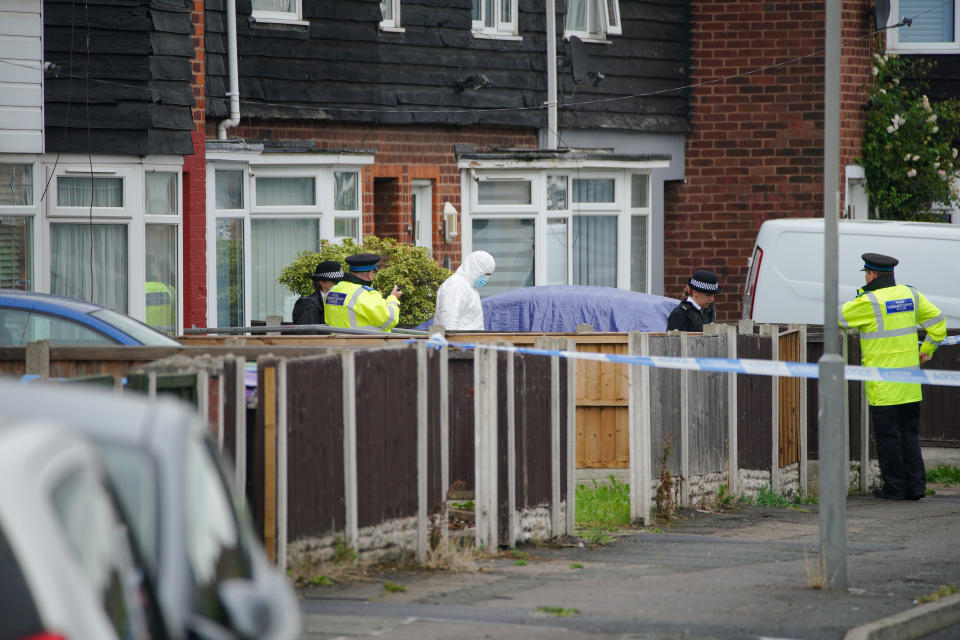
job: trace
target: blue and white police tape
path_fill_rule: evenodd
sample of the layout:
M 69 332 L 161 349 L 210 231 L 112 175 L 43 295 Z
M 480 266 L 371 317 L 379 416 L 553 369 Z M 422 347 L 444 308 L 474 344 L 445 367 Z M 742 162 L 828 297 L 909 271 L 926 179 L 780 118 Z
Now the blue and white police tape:
M 547 356 L 556 356 L 571 359 L 618 363 L 672 369 L 789 377 L 818 378 L 818 364 L 812 363 L 748 359 L 702 358 L 609 354 L 592 352 L 578 352 L 475 343 L 449 343 L 441 334 L 434 334 L 427 341 L 428 345 L 435 347 L 451 345 L 466 349 L 482 349 Z M 941 386 L 960 386 L 960 371 L 926 370 L 914 367 L 894 369 L 845 365 L 845 376 L 847 380 L 917 383 Z
M 940 343 L 940 347 L 941 346 L 960 344 L 960 336 L 948 336 Z

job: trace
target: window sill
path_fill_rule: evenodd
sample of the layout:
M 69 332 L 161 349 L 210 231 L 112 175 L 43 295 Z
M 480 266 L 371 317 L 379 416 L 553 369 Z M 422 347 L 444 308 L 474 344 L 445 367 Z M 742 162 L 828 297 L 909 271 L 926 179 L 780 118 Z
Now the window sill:
M 279 18 L 256 16 L 255 15 L 251 17 L 252 22 L 267 24 L 276 24 L 294 26 L 309 26 L 310 22 L 296 19 Z
M 524 37 L 517 35 L 484 31 L 472 31 L 473 37 L 477 39 L 490 39 L 510 41 L 522 41 Z
M 595 34 L 590 34 L 574 32 L 564 32 L 564 40 L 569 40 L 570 38 L 575 36 L 585 43 L 610 45 L 614 43 L 604 36 Z
M 899 55 L 960 55 L 960 44 L 950 43 L 945 43 L 941 45 L 929 45 L 924 47 L 899 45 L 889 46 L 886 49 L 886 53 L 895 53 Z
M 396 26 L 388 25 L 379 25 L 379 31 L 387 33 L 404 33 L 406 28 Z

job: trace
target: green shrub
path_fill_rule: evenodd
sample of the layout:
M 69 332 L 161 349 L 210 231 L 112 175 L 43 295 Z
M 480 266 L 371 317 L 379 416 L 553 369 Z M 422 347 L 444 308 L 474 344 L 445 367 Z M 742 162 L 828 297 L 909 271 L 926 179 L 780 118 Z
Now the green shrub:
M 400 306 L 400 324 L 416 326 L 433 316 L 437 289 L 451 275 L 451 271 L 440 266 L 430 257 L 425 248 L 399 243 L 395 239 L 367 236 L 360 246 L 351 239 L 345 239 L 340 245 L 324 240 L 320 241 L 319 252 L 305 251 L 298 254 L 294 262 L 282 270 L 278 281 L 293 292 L 302 295 L 310 295 L 313 291 L 310 277 L 318 263 L 325 260 L 337 260 L 347 272 L 346 256 L 366 252 L 380 254 L 382 258 L 371 286 L 387 296 L 395 285 L 399 285 L 403 291 Z

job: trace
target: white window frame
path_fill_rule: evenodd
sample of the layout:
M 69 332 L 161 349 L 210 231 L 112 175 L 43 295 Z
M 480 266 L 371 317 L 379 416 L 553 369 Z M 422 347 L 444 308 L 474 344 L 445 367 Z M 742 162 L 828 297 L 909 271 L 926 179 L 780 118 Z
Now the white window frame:
M 390 17 L 382 16 L 379 26 L 381 31 L 394 32 L 403 32 L 405 31 L 401 25 L 401 0 L 381 0 L 381 9 L 385 6 L 389 7 L 391 13 Z
M 567 15 L 565 20 L 564 39 L 575 36 L 586 42 L 608 42 L 607 35 L 622 35 L 622 25 L 619 7 L 619 0 L 568 0 Z M 595 31 L 574 29 L 570 25 L 570 17 L 572 13 L 569 6 L 575 1 L 587 3 L 587 15 L 599 15 L 599 21 Z
M 897 53 L 951 54 L 960 54 L 960 0 L 953 0 L 954 20 L 954 38 L 952 42 L 901 42 L 899 33 L 903 30 L 911 28 L 906 26 L 892 28 L 887 31 L 887 51 Z M 900 0 L 891 0 L 890 14 L 887 24 L 888 28 L 901 22 L 900 9 Z
M 633 217 L 645 216 L 647 224 L 647 293 L 651 288 L 651 280 L 654 267 L 652 263 L 652 198 L 653 168 L 669 167 L 669 161 L 595 161 L 589 168 L 579 167 L 575 161 L 568 161 L 566 165 L 552 161 L 537 163 L 498 160 L 482 161 L 488 167 L 478 168 L 475 159 L 462 159 L 460 163 L 463 210 L 461 223 L 462 233 L 462 251 L 464 256 L 473 251 L 473 219 L 534 219 L 534 286 L 548 284 L 547 245 L 547 220 L 566 220 L 568 237 L 572 230 L 573 215 L 600 216 L 617 215 L 617 288 L 631 291 L 630 254 L 630 227 Z M 478 200 L 478 185 L 483 181 L 516 180 L 531 180 L 531 205 L 479 205 Z M 614 203 L 573 203 L 573 179 L 614 179 Z M 567 209 L 547 211 L 547 176 L 567 175 Z M 647 207 L 633 208 L 631 198 L 631 176 L 638 173 L 647 174 Z M 568 254 L 567 264 L 568 282 L 572 280 L 572 256 Z
M 629 186 L 627 200 L 629 207 L 629 215 L 627 221 L 625 236 L 628 251 L 632 252 L 633 248 L 631 244 L 632 228 L 632 221 L 639 218 L 643 219 L 646 229 L 645 235 L 647 244 L 645 248 L 647 259 L 646 280 L 644 286 L 644 292 L 651 294 L 653 266 L 650 261 L 653 250 L 652 239 L 653 233 L 652 224 L 653 220 L 652 197 L 652 190 L 653 176 L 651 171 L 629 171 L 626 179 Z M 645 207 L 634 207 L 632 203 L 632 175 L 647 175 L 646 186 Z M 631 275 L 629 269 L 631 253 L 627 259 L 628 275 L 627 289 L 632 289 Z
M 302 0 L 295 0 L 295 11 L 290 12 L 263 11 L 252 8 L 251 17 L 256 22 L 289 24 L 302 25 L 306 26 L 310 23 L 302 19 L 303 13 Z
M 207 326 L 219 327 L 217 315 L 216 227 L 219 219 L 231 218 L 242 220 L 243 236 L 243 320 L 248 325 L 252 317 L 253 295 L 252 232 L 254 220 L 284 220 L 301 219 L 316 220 L 318 225 L 318 238 L 338 242 L 334 235 L 334 218 L 355 218 L 359 220 L 358 231 L 362 235 L 363 188 L 362 167 L 373 163 L 373 154 L 262 154 L 256 151 L 211 151 L 207 152 Z M 310 206 L 257 206 L 256 201 L 256 176 L 267 177 L 314 177 L 315 193 L 315 204 Z M 216 174 L 217 170 L 240 171 L 243 177 L 243 209 L 216 209 Z M 334 172 L 354 172 L 358 173 L 357 188 L 357 208 L 349 211 L 335 210 L 335 189 Z
M 34 260 L 35 291 L 50 292 L 51 248 L 51 224 L 66 223 L 123 224 L 127 231 L 127 261 L 128 307 L 126 314 L 143 322 L 146 317 L 146 269 L 145 260 L 146 224 L 177 225 L 177 246 L 179 265 L 176 284 L 178 333 L 182 332 L 183 312 L 183 235 L 182 156 L 153 156 L 141 157 L 119 156 L 89 156 L 76 154 L 47 154 L 39 159 L 39 174 L 47 187 L 41 208 L 43 218 L 34 227 L 35 244 L 37 248 Z M 64 207 L 57 204 L 57 176 L 89 177 L 91 163 L 94 177 L 123 177 L 123 207 Z M 175 173 L 177 177 L 177 201 L 175 214 L 146 214 L 145 174 L 149 171 Z
M 477 38 L 486 38 L 520 40 L 518 29 L 518 5 L 520 0 L 479 0 L 480 18 L 472 20 L 472 34 Z M 502 20 L 503 1 L 510 1 L 510 20 L 506 21 Z M 488 20 L 486 15 L 487 1 L 493 1 L 493 13 L 492 20 Z
M 32 204 L 28 205 L 0 205 L 0 216 L 22 217 L 31 219 L 31 271 L 33 276 L 30 291 L 38 291 L 38 279 L 40 272 L 41 238 L 41 226 L 43 221 L 41 215 L 41 198 L 45 181 L 44 173 L 39 155 L 0 154 L 0 163 L 5 164 L 30 165 L 33 171 Z

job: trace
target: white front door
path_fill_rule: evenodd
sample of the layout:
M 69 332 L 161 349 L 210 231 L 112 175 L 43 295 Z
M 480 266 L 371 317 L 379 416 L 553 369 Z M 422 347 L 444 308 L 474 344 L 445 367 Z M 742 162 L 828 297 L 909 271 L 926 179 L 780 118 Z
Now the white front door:
M 430 182 L 415 180 L 412 184 L 412 213 L 413 225 L 412 236 L 415 245 L 425 247 L 430 255 L 432 255 L 432 187 Z

